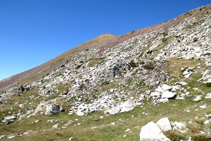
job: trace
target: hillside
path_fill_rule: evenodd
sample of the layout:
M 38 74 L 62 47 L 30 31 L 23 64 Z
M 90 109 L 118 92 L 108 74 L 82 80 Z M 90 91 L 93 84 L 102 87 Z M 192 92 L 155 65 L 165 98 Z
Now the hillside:
M 80 45 L 70 50 L 51 60 L 41 65 L 24 72 L 21 73 L 10 77 L 2 81 L 0 81 L 0 91 L 1 91 L 14 85 L 20 85 L 25 83 L 28 82 L 39 79 L 40 78 L 50 72 L 63 64 L 70 58 L 80 52 L 85 50 L 89 48 L 93 48 L 103 46 L 101 45 L 109 44 L 107 43 L 111 41 L 110 40 L 116 37 L 115 35 L 111 34 L 103 34 L 105 35 L 100 35 L 100 36 L 95 38 Z
M 0 105 L 1 109 L 0 114 L 0 139 L 5 140 L 9 138 L 13 140 L 128 140 L 211 140 L 211 134 L 211 54 L 211 5 L 207 5 L 190 11 L 166 22 L 142 29 L 131 31 L 126 34 L 118 36 L 109 33 L 101 35 L 74 48 L 51 60 L 37 67 L 9 78 L 0 82 Z

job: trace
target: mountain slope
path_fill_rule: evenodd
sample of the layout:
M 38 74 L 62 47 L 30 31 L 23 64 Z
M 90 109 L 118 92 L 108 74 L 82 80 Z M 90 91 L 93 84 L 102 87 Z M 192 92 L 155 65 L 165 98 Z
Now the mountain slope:
M 41 65 L 24 72 L 21 73 L 10 77 L 0 82 L 0 91 L 1 91 L 6 88 L 10 87 L 14 85 L 20 85 L 30 81 L 38 79 L 45 75 L 51 71 L 55 69 L 59 66 L 66 62 L 68 58 L 70 58 L 78 53 L 82 51 L 90 48 L 99 47 L 103 44 L 107 44 L 108 41 L 116 37 L 115 35 L 111 34 L 103 34 L 105 35 L 100 35 L 100 36 L 95 38 L 80 45 L 70 50 L 51 60 Z
M 105 34 L 91 40 L 63 54 L 31 71 L 28 76 L 23 79 L 16 80 L 16 84 L 20 80 L 19 86 L 10 87 L 0 94 L 0 104 L 1 108 L 0 117 L 2 117 L 0 128 L 1 134 L 0 138 L 14 138 L 18 140 L 48 140 L 46 139 L 58 140 L 136 140 L 168 138 L 172 140 L 211 140 L 210 128 L 211 122 L 210 118 L 211 98 L 210 90 L 211 78 L 211 10 L 211 5 L 208 5 L 192 10 L 174 19 L 149 27 L 129 32 L 123 35 L 117 36 L 110 34 Z M 162 125 L 156 127 L 162 135 L 155 136 L 151 135 L 147 136 L 143 126 L 151 121 L 156 121 L 167 116 L 171 122 L 169 131 L 164 131 Z M 142 138 L 141 130 L 146 136 Z

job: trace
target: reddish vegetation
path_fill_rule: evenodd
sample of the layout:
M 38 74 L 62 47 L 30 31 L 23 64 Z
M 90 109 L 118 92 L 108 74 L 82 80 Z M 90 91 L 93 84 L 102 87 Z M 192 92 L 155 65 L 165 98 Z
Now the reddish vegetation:
M 8 79 L 0 82 L 0 91 L 15 85 L 20 85 L 26 83 L 30 81 L 36 80 L 42 77 L 53 70 L 57 68 L 63 64 L 70 58 L 77 54 L 78 53 L 87 49 L 94 48 L 100 48 L 99 54 L 103 54 L 106 50 L 115 46 L 129 39 L 147 32 L 155 32 L 159 34 L 167 30 L 171 27 L 173 27 L 177 25 L 186 18 L 192 16 L 196 18 L 200 18 L 204 16 L 208 10 L 209 9 L 211 9 L 211 5 L 207 5 L 193 10 L 182 15 L 174 19 L 167 21 L 163 23 L 148 27 L 134 31 L 132 31 L 126 34 L 118 36 L 116 36 L 112 34 L 105 34 L 97 37 L 74 48 L 51 60 L 39 66 L 19 74 L 15 75 Z

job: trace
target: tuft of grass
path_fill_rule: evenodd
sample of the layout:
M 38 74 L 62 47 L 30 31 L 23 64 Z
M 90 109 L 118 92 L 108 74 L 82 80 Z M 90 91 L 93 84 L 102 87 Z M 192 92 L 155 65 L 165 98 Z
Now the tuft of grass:
M 186 29 L 192 29 L 196 27 L 201 25 L 205 20 L 204 18 L 203 20 L 196 22 L 195 22 L 191 25 L 186 26 Z
M 154 69 L 154 66 L 152 62 L 150 62 L 146 64 L 143 66 L 145 69 Z

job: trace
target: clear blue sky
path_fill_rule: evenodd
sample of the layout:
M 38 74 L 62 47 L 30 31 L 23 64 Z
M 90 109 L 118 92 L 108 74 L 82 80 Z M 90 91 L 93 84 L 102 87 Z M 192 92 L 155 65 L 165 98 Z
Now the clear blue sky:
M 120 35 L 128 32 L 134 30 L 160 23 L 173 18 L 190 10 L 210 3 L 210 0 L 0 0 L 0 80 L 2 79 L 27 70 L 42 64 L 80 44 L 102 34 L 108 33 L 112 33 L 116 35 Z

